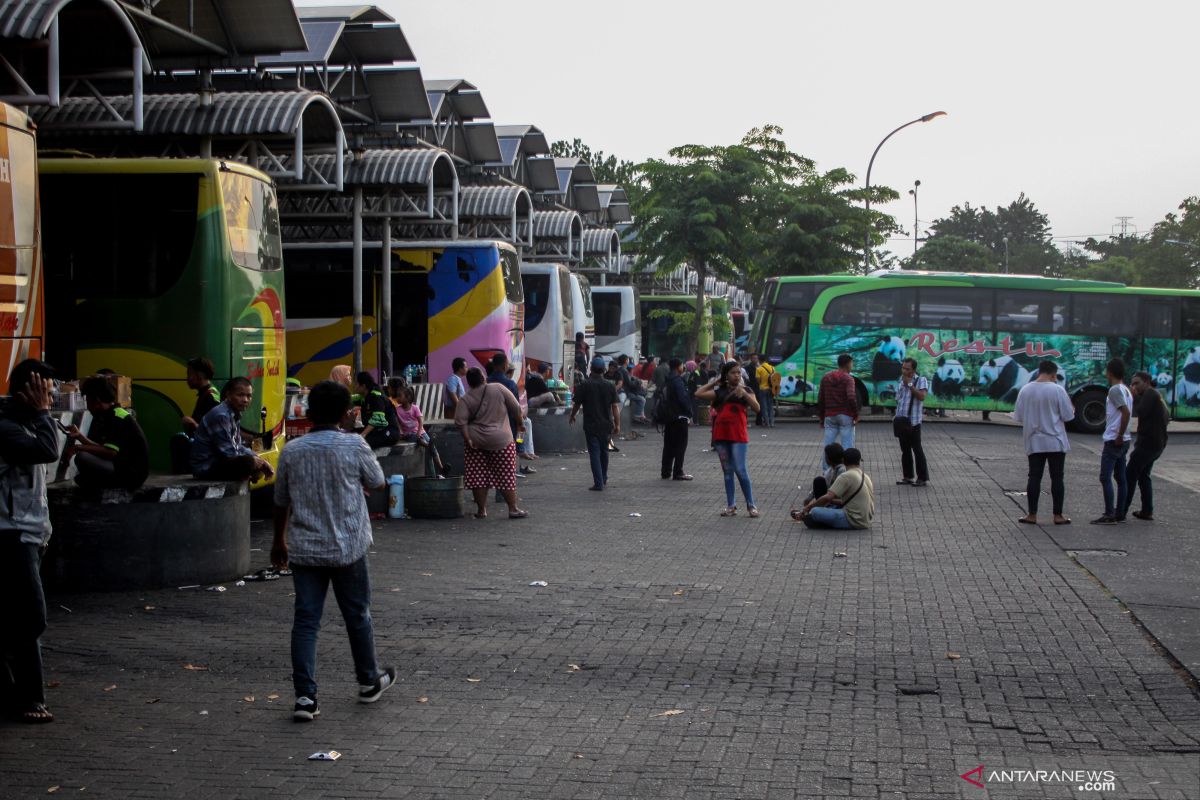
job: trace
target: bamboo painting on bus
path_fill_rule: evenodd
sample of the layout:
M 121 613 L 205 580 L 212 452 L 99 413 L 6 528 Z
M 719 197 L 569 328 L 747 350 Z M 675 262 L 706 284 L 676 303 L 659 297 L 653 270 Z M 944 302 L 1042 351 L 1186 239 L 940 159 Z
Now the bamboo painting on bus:
M 43 292 L 38 193 L 36 144 L 33 125 L 26 115 L 12 106 L 0 102 L 0 374 L 0 394 L 8 394 L 8 377 L 14 365 L 28 358 L 41 358 L 43 353 Z
M 872 406 L 894 405 L 901 360 L 911 356 L 932 385 L 927 407 L 995 411 L 1010 411 L 1020 388 L 1035 376 L 1039 361 L 1052 360 L 1077 409 L 1077 427 L 1092 432 L 1103 425 L 1105 396 L 1104 366 L 1111 357 L 1122 357 L 1129 371 L 1147 370 L 1177 419 L 1200 419 L 1200 292 L 1127 287 L 1114 283 L 1018 276 L 903 271 L 862 277 L 840 275 L 777 279 L 776 290 L 763 313 L 759 344 L 783 375 L 781 402 L 812 404 L 821 375 L 835 367 L 838 353 L 847 352 L 854 357 L 854 369 Z
M 523 385 L 524 344 L 524 311 L 520 264 L 515 249 L 507 243 L 487 240 L 400 243 L 392 248 L 392 324 L 393 374 L 399 374 L 407 365 L 427 365 L 429 382 L 441 382 L 449 376 L 454 357 L 466 357 L 469 366 L 485 367 L 496 353 L 504 353 L 518 368 L 517 382 Z M 347 242 L 327 245 L 286 248 L 289 374 L 308 386 L 328 377 L 333 366 L 350 363 L 353 351 L 351 280 L 352 252 Z M 363 309 L 363 368 L 379 376 L 381 363 L 379 331 L 381 272 L 378 247 L 364 252 Z
M 40 163 L 45 242 L 47 354 L 61 375 L 86 376 L 106 367 L 133 379 L 133 408 L 150 444 L 152 469 L 169 470 L 168 441 L 195 403 L 195 393 L 186 386 L 186 360 L 200 354 L 213 360 L 217 387 L 235 375 L 251 378 L 255 400 L 240 421 L 260 455 L 274 463 L 282 444 L 285 392 L 283 277 L 278 213 L 274 187 L 265 174 L 239 164 L 205 159 L 111 159 L 43 158 Z

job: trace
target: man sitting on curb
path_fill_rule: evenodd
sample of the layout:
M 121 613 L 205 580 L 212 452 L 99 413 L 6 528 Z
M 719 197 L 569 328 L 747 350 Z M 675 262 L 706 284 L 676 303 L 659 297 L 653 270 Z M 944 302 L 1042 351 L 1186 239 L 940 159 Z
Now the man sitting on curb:
M 256 481 L 263 477 L 272 477 L 273 471 L 268 462 L 255 454 L 243 441 L 240 422 L 242 414 L 248 409 L 253 397 L 252 384 L 248 378 L 237 376 L 224 385 L 222 403 L 205 415 L 197 430 L 191 451 L 191 464 L 194 476 L 201 479 L 239 481 L 245 480 Z
M 370 607 L 371 588 L 366 555 L 374 539 L 363 489 L 383 489 L 386 480 L 371 448 L 361 436 L 343 433 L 339 428 L 351 410 L 351 398 L 347 387 L 326 380 L 311 389 L 307 415 L 314 425 L 310 433 L 288 445 L 281 454 L 274 490 L 274 539 L 271 556 L 273 566 L 292 569 L 295 594 L 294 619 L 291 642 L 296 721 L 312 721 L 319 713 L 315 675 L 317 639 L 328 588 L 331 583 L 346 625 L 359 686 L 359 703 L 373 703 L 395 682 L 395 668 L 378 668 Z
M 94 375 L 83 382 L 81 390 L 93 419 L 86 437 L 74 424 L 68 430 L 68 437 L 72 442 L 63 454 L 64 462 L 73 456 L 78 472 L 75 481 L 81 487 L 94 489 L 113 488 L 136 490 L 144 483 L 149 473 L 149 447 L 144 433 L 130 412 L 117 405 L 113 389 L 106 378 Z
M 806 503 L 802 510 L 792 515 L 810 528 L 855 529 L 869 529 L 873 519 L 875 507 L 872 481 L 861 468 L 861 452 L 856 447 L 844 450 L 843 461 L 847 471 L 837 477 L 827 493 Z

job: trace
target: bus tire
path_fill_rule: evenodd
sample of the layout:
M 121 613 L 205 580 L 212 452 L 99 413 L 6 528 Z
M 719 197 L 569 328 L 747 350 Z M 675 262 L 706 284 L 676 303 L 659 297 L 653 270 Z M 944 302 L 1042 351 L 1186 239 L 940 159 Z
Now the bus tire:
M 1074 430 L 1081 433 L 1096 434 L 1103 432 L 1106 420 L 1106 407 L 1107 395 L 1100 389 L 1091 389 L 1082 392 L 1075 396 L 1073 402 L 1075 409 L 1075 417 L 1070 426 Z

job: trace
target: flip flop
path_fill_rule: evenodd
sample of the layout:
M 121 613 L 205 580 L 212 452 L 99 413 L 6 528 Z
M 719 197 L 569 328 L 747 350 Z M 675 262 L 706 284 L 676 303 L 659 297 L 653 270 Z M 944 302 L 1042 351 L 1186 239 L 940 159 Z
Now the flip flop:
M 484 519 L 488 516 L 485 511 L 485 513 L 481 513 L 475 512 L 472 516 L 476 519 Z
M 1054 522 L 1055 525 L 1068 525 L 1072 523 L 1072 520 L 1068 518 L 1064 518 L 1062 521 L 1056 520 Z
M 525 518 L 529 516 L 528 511 L 524 510 L 517 510 L 519 511 L 509 513 L 509 519 L 521 519 Z
M 54 716 L 43 703 L 35 703 L 19 713 L 19 717 L 22 722 L 30 724 L 44 724 L 53 722 Z
M 720 513 L 721 517 L 731 517 L 736 516 L 737 511 L 736 507 L 729 507 Z
M 1035 525 L 1040 524 L 1034 520 L 1030 520 L 1023 517 L 1022 518 L 1018 518 L 1017 522 L 1024 524 Z

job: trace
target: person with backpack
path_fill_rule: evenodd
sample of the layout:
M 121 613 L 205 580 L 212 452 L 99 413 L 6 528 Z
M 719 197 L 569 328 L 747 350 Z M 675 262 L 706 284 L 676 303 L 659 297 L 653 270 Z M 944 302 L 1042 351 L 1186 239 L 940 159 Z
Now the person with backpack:
M 797 519 L 809 528 L 818 529 L 870 529 L 875 509 L 873 482 L 861 467 L 861 452 L 856 448 L 846 448 L 842 459 L 847 470 L 836 478 L 825 494 L 806 503 Z
M 683 463 L 688 441 L 688 429 L 691 423 L 691 405 L 692 401 L 683 379 L 683 365 L 677 357 L 669 360 L 670 374 L 655 409 L 656 423 L 662 426 L 664 438 L 661 467 L 661 478 L 685 481 L 693 480 L 693 476 L 684 472 Z
M 759 415 L 763 427 L 774 428 L 775 410 L 774 398 L 776 393 L 775 389 L 779 384 L 777 371 L 763 356 L 759 355 L 754 357 L 757 361 L 754 377 L 758 391 L 762 411 Z

